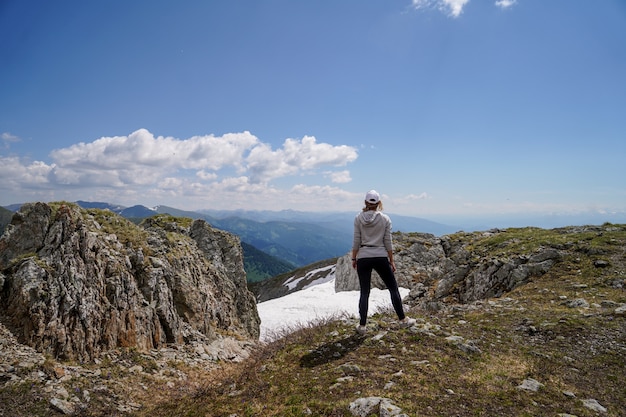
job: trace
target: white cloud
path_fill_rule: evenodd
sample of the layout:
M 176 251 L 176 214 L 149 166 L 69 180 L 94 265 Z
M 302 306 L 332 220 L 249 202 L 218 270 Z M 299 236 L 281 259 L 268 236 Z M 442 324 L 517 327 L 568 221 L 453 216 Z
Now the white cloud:
M 465 7 L 469 2 L 471 0 L 412 0 L 412 8 L 419 9 L 434 8 L 454 18 L 458 17 L 462 14 Z M 510 8 L 517 3 L 517 0 L 496 0 L 494 4 L 498 7 L 504 9 Z
M 349 192 L 340 188 L 326 185 L 315 185 L 311 186 L 309 185 L 299 184 L 292 187 L 286 197 L 292 205 L 301 206 L 308 206 L 317 211 L 321 210 L 326 211 L 345 209 L 351 210 L 355 208 L 360 209 L 359 205 L 362 201 L 361 192 L 357 193 Z
M 202 180 L 207 181 L 217 180 L 218 176 L 217 174 L 213 172 L 206 172 L 205 170 L 201 170 L 197 172 L 196 171 L 196 176 Z
M 10 144 L 13 143 L 19 142 L 21 139 L 18 137 L 8 132 L 5 132 L 0 134 L 0 139 L 3 143 L 3 148 L 8 149 L 10 148 Z
M 81 143 L 62 149 L 56 150 L 51 153 L 52 158 L 60 165 L 78 170 L 98 168 L 111 169 L 126 169 L 139 166 L 158 168 L 163 170 L 174 169 L 204 169 L 219 170 L 225 166 L 240 165 L 246 151 L 259 143 L 258 139 L 248 132 L 233 134 L 227 134 L 221 137 L 216 137 L 212 135 L 204 136 L 197 136 L 184 140 L 177 139 L 170 137 L 154 137 L 148 130 L 140 129 L 127 136 L 109 137 L 104 137 L 87 144 Z
M 159 180 L 158 187 L 159 189 L 168 190 L 178 190 L 185 186 L 185 181 L 184 181 L 180 178 L 171 177 L 167 177 L 160 181 Z
M 511 7 L 517 3 L 517 0 L 498 0 L 494 2 L 496 6 L 501 8 L 504 9 Z
M 248 132 L 226 134 L 222 136 L 196 136 L 186 139 L 167 137 L 156 137 L 146 129 L 140 129 L 127 136 L 103 137 L 87 143 L 80 143 L 51 152 L 52 163 L 32 162 L 15 157 L 0 157 L 0 195 L 25 201 L 42 198 L 42 192 L 46 192 L 48 202 L 60 199 L 108 201 L 119 204 L 162 204 L 200 208 L 217 200 L 222 207 L 246 207 L 254 205 L 272 209 L 289 201 L 296 201 L 307 204 L 311 197 L 303 195 L 307 190 L 291 190 L 293 179 L 287 178 L 281 181 L 281 189 L 269 184 L 273 179 L 308 174 L 323 187 L 330 182 L 342 183 L 350 180 L 349 170 L 335 172 L 328 169 L 344 166 L 357 159 L 357 150 L 350 146 L 321 143 L 311 136 L 306 136 L 301 139 L 287 139 L 277 150 Z M 340 191 L 331 188 L 325 189 L 328 202 Z
M 426 192 L 422 192 L 422 193 L 418 195 L 414 194 L 410 194 L 405 197 L 408 200 L 423 200 L 428 199 L 430 198 Z
M 469 3 L 469 0 L 412 0 L 412 4 L 415 9 L 429 8 L 433 7 L 455 18 L 460 16 L 463 12 L 463 8 Z
M 56 167 L 53 165 L 48 165 L 43 162 L 39 161 L 30 162 L 24 161 L 16 157 L 0 157 L 0 179 L 3 188 L 12 189 L 26 188 L 31 189 L 40 187 L 49 183 L 49 176 Z
M 274 151 L 268 144 L 262 144 L 252 149 L 246 160 L 248 169 L 251 174 L 250 178 L 252 182 L 264 183 L 278 177 L 295 174 L 302 171 L 309 171 L 326 166 L 343 166 L 357 159 L 357 151 L 352 147 L 343 145 L 335 146 L 324 143 L 318 143 L 314 137 L 306 136 L 301 140 L 287 139 L 281 149 Z
M 170 137 L 156 137 L 146 129 L 140 129 L 128 136 L 104 137 L 89 143 L 81 143 L 53 151 L 51 155 L 57 166 L 53 173 L 53 180 L 59 184 L 74 185 L 145 185 L 155 183 L 166 175 L 186 176 L 186 170 L 195 174 L 197 179 L 203 181 L 214 181 L 219 179 L 218 172 L 227 168 L 242 174 L 249 171 L 249 182 L 267 183 L 273 179 L 329 166 L 342 166 L 358 158 L 355 149 L 346 145 L 336 146 L 325 143 L 318 143 L 314 137 L 306 136 L 301 140 L 287 139 L 281 149 L 273 150 L 269 144 L 263 143 L 248 132 L 227 134 L 220 137 L 212 136 L 197 136 L 183 140 Z
M 19 142 L 20 140 L 20 138 L 8 132 L 3 132 L 5 133 L 0 134 L 0 139 L 4 142 Z
M 327 171 L 326 176 L 330 178 L 333 183 L 348 183 L 352 181 L 352 179 L 349 171 L 347 170 L 342 170 L 344 171 L 332 172 L 328 172 Z

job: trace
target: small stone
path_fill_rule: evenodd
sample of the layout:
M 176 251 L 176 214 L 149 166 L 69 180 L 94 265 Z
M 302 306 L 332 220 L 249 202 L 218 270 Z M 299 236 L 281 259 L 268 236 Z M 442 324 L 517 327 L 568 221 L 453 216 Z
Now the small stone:
M 383 332 L 380 332 L 372 338 L 372 340 L 377 341 L 381 340 L 387 333 L 386 331 L 381 331 Z
M 453 344 L 459 344 L 463 342 L 463 337 L 459 336 L 452 335 L 445 338 L 446 341 Z
M 393 404 L 390 399 L 382 399 L 381 403 L 380 404 L 380 411 L 379 415 L 382 417 L 387 417 L 396 416 L 400 415 L 400 414 L 402 410 L 398 407 Z
M 56 366 L 53 370 L 54 374 L 57 379 L 61 379 L 64 375 L 65 377 L 65 372 L 64 368 Z
M 127 370 L 131 373 L 141 373 L 143 371 L 143 367 L 139 365 L 136 365 L 132 367 Z
M 350 374 L 357 373 L 361 372 L 360 366 L 349 363 L 345 363 L 347 364 L 339 365 L 339 369 L 346 374 Z
M 63 399 L 67 399 L 69 396 L 69 394 L 67 390 L 63 387 L 59 387 L 56 391 L 56 395 L 62 398 Z
M 369 397 L 365 398 L 360 398 L 350 403 L 349 409 L 353 416 L 362 417 L 367 417 L 377 409 L 375 408 L 379 408 L 382 398 L 378 397 Z
M 567 307 L 574 308 L 588 308 L 589 304 L 585 299 L 579 298 L 565 303 Z
M 537 392 L 541 387 L 545 385 L 531 378 L 528 378 L 522 382 L 522 384 L 517 387 L 518 389 Z
M 75 405 L 68 401 L 57 398 L 52 398 L 50 401 L 52 408 L 60 412 L 65 415 L 71 415 L 75 413 L 76 409 Z
M 591 410 L 604 413 L 608 410 L 600 404 L 597 400 L 593 399 L 586 399 L 584 400 L 583 401 L 583 405 Z
M 594 267 L 599 268 L 604 268 L 609 266 L 611 264 L 607 261 L 603 260 L 595 260 L 594 263 Z
M 622 304 L 614 310 L 614 314 L 619 316 L 623 316 L 626 315 L 626 304 Z

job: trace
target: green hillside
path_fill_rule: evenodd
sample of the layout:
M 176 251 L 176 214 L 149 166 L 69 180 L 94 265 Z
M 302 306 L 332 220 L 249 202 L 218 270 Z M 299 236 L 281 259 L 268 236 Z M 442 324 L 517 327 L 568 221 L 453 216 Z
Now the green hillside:
M 244 255 L 244 267 L 246 271 L 247 281 L 251 283 L 263 281 L 272 277 L 289 271 L 295 268 L 295 266 L 278 258 L 271 256 L 249 244 L 242 242 L 241 243 Z
M 3 234 L 6 227 L 10 222 L 12 218 L 13 214 L 13 212 L 3 207 L 0 207 L 0 235 L 2 235 Z
M 298 267 L 307 265 L 318 261 L 335 257 L 345 254 L 350 248 L 352 236 L 351 231 L 339 230 L 323 227 L 319 225 L 310 223 L 278 221 L 258 222 L 242 218 L 228 218 L 215 221 L 214 226 L 238 235 L 242 240 L 268 254 L 286 261 Z

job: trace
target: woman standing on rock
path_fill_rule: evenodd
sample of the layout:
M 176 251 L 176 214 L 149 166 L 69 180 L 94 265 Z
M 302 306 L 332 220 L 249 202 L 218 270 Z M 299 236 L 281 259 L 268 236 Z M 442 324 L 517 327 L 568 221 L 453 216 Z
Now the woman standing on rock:
M 360 321 L 356 328 L 358 334 L 365 334 L 368 310 L 372 270 L 376 271 L 389 290 L 393 307 L 398 317 L 400 327 L 409 327 L 416 323 L 414 319 L 407 318 L 404 312 L 400 293 L 394 273 L 396 269 L 393 256 L 391 231 L 392 225 L 390 218 L 382 212 L 383 206 L 378 192 L 371 190 L 365 195 L 365 206 L 355 218 L 352 251 L 352 266 L 356 268 L 359 279 L 360 287 L 359 313 Z

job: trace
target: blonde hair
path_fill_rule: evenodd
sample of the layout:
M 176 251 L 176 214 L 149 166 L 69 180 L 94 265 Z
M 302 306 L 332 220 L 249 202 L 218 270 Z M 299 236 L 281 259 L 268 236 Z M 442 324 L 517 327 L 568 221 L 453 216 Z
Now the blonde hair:
M 365 200 L 365 205 L 362 210 L 363 211 L 375 210 L 378 211 L 383 211 L 383 205 L 382 201 L 379 200 L 377 203 L 370 203 L 366 201 Z

